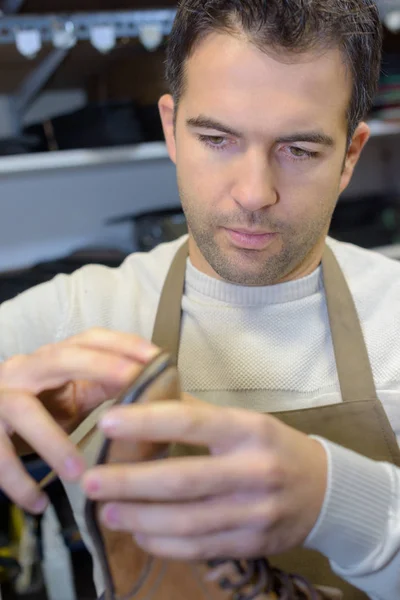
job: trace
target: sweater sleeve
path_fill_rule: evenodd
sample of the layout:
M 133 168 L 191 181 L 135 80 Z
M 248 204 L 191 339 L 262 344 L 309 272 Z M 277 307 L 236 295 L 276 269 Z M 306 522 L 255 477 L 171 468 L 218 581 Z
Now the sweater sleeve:
M 0 361 L 6 360 L 14 355 L 31 353 L 41 346 L 58 341 L 64 332 L 68 318 L 72 282 L 70 277 L 66 275 L 58 275 L 52 280 L 28 290 L 11 300 L 7 301 L 0 305 Z
M 306 547 L 320 552 L 330 560 L 331 567 L 336 574 L 363 591 L 373 600 L 392 600 L 400 597 L 400 469 L 390 464 L 374 461 L 321 438 L 312 436 L 324 446 L 328 457 L 328 488 L 324 504 L 318 520 L 305 543 Z

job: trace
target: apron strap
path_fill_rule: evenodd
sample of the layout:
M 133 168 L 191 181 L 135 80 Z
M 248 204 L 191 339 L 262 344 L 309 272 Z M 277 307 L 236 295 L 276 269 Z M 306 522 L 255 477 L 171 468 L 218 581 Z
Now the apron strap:
M 184 291 L 187 258 L 189 254 L 189 245 L 187 240 L 179 249 L 174 258 L 166 278 L 160 299 L 152 337 L 152 343 L 158 347 L 168 351 L 177 366 L 179 352 L 181 328 L 181 308 Z
M 361 401 L 377 399 L 377 395 L 372 370 L 364 337 L 354 301 L 343 273 L 332 250 L 326 245 L 322 261 L 325 292 L 337 369 L 343 401 Z
M 344 402 L 353 401 L 378 400 L 369 358 L 360 322 L 352 296 L 345 278 L 335 256 L 330 248 L 326 244 L 323 256 L 322 263 L 324 284 L 333 345 L 342 398 Z M 189 245 L 187 240 L 176 253 L 165 281 L 158 308 L 152 340 L 155 345 L 169 352 L 177 365 L 179 351 L 181 328 L 181 308 L 184 289 L 186 269 L 186 263 L 189 251 Z

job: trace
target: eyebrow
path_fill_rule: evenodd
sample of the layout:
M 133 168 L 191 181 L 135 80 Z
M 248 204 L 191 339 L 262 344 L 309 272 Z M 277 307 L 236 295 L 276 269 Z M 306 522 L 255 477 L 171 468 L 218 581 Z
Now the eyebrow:
M 334 148 L 335 144 L 334 139 L 330 136 L 321 132 L 315 131 L 311 131 L 309 132 L 299 132 L 284 136 L 280 136 L 276 141 L 280 143 L 307 142 Z M 191 118 L 187 120 L 187 125 L 192 128 L 206 129 L 210 129 L 219 131 L 240 139 L 244 137 L 241 133 L 218 121 L 204 116 L 200 116 L 196 118 Z
M 233 136 L 242 139 L 243 135 L 237 131 L 213 119 L 204 116 L 200 116 L 196 118 L 192 118 L 187 120 L 187 125 L 192 128 L 213 129 Z

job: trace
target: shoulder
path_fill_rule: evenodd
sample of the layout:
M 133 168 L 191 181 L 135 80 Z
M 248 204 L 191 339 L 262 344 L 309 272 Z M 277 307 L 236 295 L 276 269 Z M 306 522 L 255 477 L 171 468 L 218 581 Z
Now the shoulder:
M 174 257 L 180 246 L 188 239 L 186 235 L 172 242 L 163 243 L 147 253 L 137 252 L 128 256 L 118 268 L 111 268 L 100 265 L 88 265 L 75 272 L 69 279 L 68 288 L 70 311 L 67 326 L 67 336 L 79 331 L 97 326 L 120 330 L 135 332 L 144 336 L 149 336 L 163 285 Z
M 104 292 L 111 287 L 113 291 L 113 296 L 119 292 L 124 293 L 130 288 L 138 287 L 145 289 L 161 290 L 175 254 L 187 239 L 187 234 L 174 241 L 160 244 L 149 252 L 135 252 L 128 256 L 119 267 L 115 268 L 92 264 L 82 267 L 71 276 L 71 283 L 82 286 L 84 292 L 101 290 Z
M 367 292 L 370 294 L 375 291 L 381 294 L 388 290 L 400 290 L 400 261 L 389 258 L 376 251 L 365 249 L 355 245 L 338 241 L 328 237 L 327 243 L 334 253 L 341 267 L 350 287 L 354 292 L 359 293 Z
M 400 379 L 400 263 L 377 252 L 363 249 L 354 245 L 343 243 L 328 239 L 327 242 L 333 251 L 342 269 L 352 294 L 360 319 L 372 365 L 376 383 L 379 389 L 399 389 Z
M 188 239 L 188 235 L 185 235 L 173 241 L 161 244 L 149 252 L 145 253 L 136 253 L 129 256 L 121 267 L 121 272 L 133 272 L 135 276 L 147 284 L 160 291 L 163 285 L 173 260 L 178 250 Z

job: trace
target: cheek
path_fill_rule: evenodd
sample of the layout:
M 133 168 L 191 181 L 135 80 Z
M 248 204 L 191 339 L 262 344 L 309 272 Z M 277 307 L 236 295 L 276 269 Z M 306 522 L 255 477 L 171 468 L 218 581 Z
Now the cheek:
M 295 165 L 289 166 L 284 170 L 280 170 L 277 176 L 277 187 L 283 208 L 293 214 L 300 214 L 304 212 L 320 212 L 326 205 L 330 206 L 335 203 L 338 197 L 341 175 L 341 167 L 331 160 L 327 160 L 319 164 L 299 166 Z
M 182 147 L 178 155 L 177 166 L 177 173 L 180 190 L 184 203 L 189 201 L 192 206 L 192 210 L 203 212 L 205 207 L 210 210 L 215 206 L 220 205 L 227 197 L 227 191 L 226 178 L 222 168 L 214 161 L 204 160 L 204 153 L 197 151 L 191 151 Z

